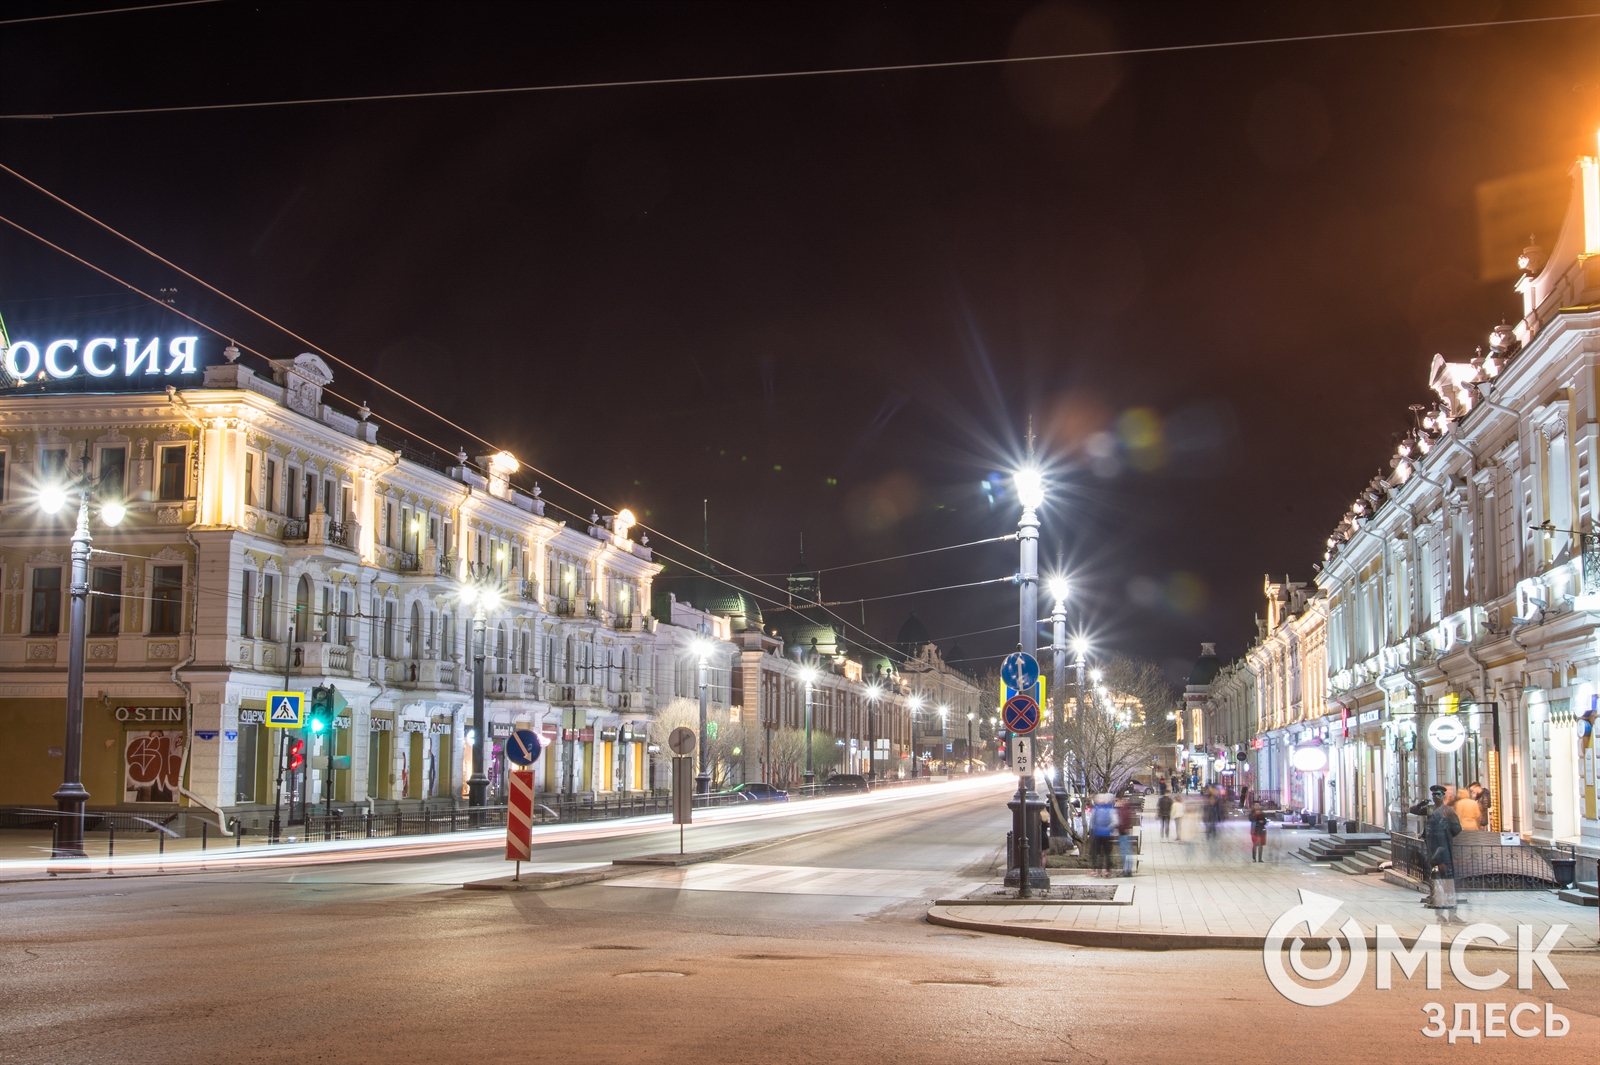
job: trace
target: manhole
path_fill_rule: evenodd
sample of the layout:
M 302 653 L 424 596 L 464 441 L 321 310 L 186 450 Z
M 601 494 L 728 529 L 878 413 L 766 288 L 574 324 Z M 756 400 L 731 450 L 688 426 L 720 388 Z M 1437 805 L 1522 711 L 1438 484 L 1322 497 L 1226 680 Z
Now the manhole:
M 651 970 L 653 971 L 635 971 L 616 974 L 617 978 L 675 978 L 687 976 L 683 972 Z

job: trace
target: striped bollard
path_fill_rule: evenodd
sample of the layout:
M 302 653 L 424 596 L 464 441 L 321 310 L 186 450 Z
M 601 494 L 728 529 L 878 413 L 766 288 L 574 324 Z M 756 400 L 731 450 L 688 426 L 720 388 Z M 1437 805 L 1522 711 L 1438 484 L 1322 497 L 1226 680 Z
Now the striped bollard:
M 520 880 L 520 863 L 529 859 L 531 847 L 531 824 L 534 799 L 534 774 L 532 770 L 512 770 L 509 774 L 510 790 L 507 817 L 507 846 L 506 859 L 517 862 L 515 880 Z

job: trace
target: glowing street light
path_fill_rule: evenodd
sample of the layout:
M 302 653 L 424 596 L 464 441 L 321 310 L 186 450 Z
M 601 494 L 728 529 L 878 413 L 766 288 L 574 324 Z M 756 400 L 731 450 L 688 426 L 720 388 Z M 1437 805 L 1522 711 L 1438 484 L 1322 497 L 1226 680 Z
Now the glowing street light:
M 71 485 L 53 484 L 41 488 L 36 501 L 44 514 L 58 514 L 65 507 L 70 491 L 79 495 L 77 519 L 71 543 L 71 574 L 69 614 L 69 652 L 66 691 L 66 734 L 63 752 L 63 782 L 55 795 L 60 815 L 53 857 L 86 857 L 83 845 L 84 810 L 89 794 L 81 781 L 83 716 L 83 696 L 86 638 L 86 602 L 89 594 L 88 573 L 91 553 L 90 504 L 102 484 L 85 476 Z M 101 503 L 100 518 L 106 526 L 118 526 L 127 512 L 120 500 L 110 499 Z
M 701 638 L 694 641 L 691 646 L 698 660 L 699 704 L 699 752 L 700 770 L 696 777 L 696 793 L 709 795 L 711 775 L 708 761 L 707 734 L 708 706 L 708 669 L 712 646 L 709 640 Z
M 808 666 L 802 669 L 800 675 L 805 687 L 805 731 L 806 765 L 804 776 L 804 785 L 813 786 L 815 778 L 812 761 L 812 698 L 814 682 L 818 675 L 817 669 Z
M 487 631 L 487 613 L 499 607 L 502 596 L 502 582 L 496 570 L 485 564 L 473 563 L 469 570 L 468 581 L 461 585 L 457 594 L 463 605 L 473 610 L 473 631 L 475 638 L 473 649 L 473 724 L 472 733 L 473 769 L 468 781 L 469 808 L 486 806 L 488 782 L 486 771 L 485 739 L 487 732 L 485 720 L 485 666 Z

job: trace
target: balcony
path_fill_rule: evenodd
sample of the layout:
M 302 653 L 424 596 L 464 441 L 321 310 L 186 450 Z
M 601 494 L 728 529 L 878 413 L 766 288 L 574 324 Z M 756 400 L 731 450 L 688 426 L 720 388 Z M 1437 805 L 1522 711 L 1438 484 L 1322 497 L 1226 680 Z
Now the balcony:
M 576 615 L 576 600 L 569 598 L 557 598 L 552 601 L 552 607 L 553 611 L 556 615 L 570 617 Z
M 345 677 L 353 676 L 355 654 L 353 648 L 336 644 L 320 642 L 306 642 L 293 644 L 289 664 L 292 672 L 303 675 L 329 675 Z
M 288 519 L 282 522 L 280 529 L 281 538 L 285 541 L 304 541 L 308 539 L 309 529 L 308 522 L 304 519 Z
M 518 595 L 523 602 L 537 603 L 539 596 L 540 588 L 538 579 L 524 579 L 516 582 Z

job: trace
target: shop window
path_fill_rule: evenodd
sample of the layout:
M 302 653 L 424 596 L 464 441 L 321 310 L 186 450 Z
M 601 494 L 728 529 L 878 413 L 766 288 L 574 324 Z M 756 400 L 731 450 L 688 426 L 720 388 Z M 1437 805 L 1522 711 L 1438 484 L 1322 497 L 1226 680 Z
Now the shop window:
M 62 572 L 59 567 L 37 568 L 33 572 L 32 596 L 29 635 L 57 635 L 60 630 L 61 596 L 61 582 Z
M 151 634 L 169 635 L 181 632 L 183 572 L 183 566 L 153 566 L 153 583 L 151 597 Z
M 160 448 L 159 499 L 166 501 L 178 501 L 186 498 L 186 470 L 187 446 L 175 446 Z
M 102 499 L 121 499 L 125 497 L 125 482 L 127 449 L 123 447 L 106 447 L 99 450 L 98 488 Z
M 90 634 L 98 636 L 114 636 L 120 632 L 122 567 L 95 567 L 92 572 L 90 606 Z
M 237 731 L 236 760 L 236 803 L 254 803 L 256 796 L 257 758 L 259 731 L 260 726 L 256 723 L 240 723 Z

